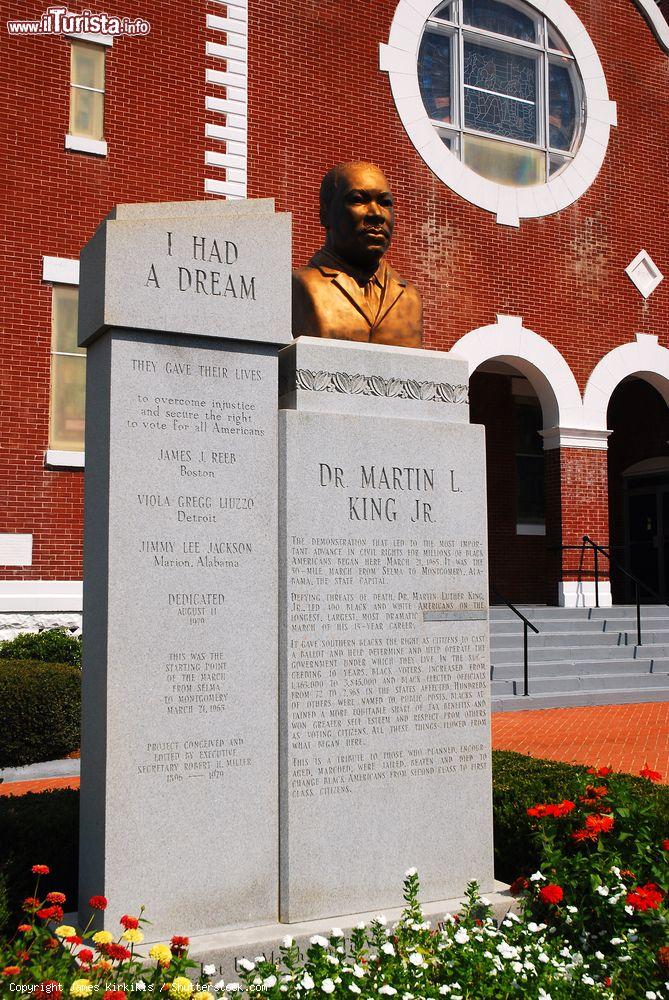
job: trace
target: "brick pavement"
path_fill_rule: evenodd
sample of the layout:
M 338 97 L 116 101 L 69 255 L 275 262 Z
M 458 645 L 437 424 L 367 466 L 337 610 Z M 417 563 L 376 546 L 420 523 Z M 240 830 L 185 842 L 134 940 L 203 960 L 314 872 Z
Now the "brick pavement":
M 635 774 L 646 764 L 663 775 L 663 783 L 669 783 L 669 703 L 638 704 L 569 708 L 493 714 L 492 719 L 493 748 L 503 750 L 512 750 L 532 756 L 573 763 L 612 766 L 614 770 Z

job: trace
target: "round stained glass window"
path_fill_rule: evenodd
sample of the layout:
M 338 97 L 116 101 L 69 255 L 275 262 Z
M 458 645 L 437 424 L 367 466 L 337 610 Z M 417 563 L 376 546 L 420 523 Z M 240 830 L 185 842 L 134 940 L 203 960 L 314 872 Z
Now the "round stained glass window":
M 577 64 L 567 43 L 547 17 L 526 3 L 509 0 L 449 0 L 433 9 L 424 27 L 418 53 L 418 80 L 424 109 L 445 147 L 476 174 L 496 183 L 517 188 L 544 184 L 566 167 L 577 154 L 586 124 L 584 90 Z

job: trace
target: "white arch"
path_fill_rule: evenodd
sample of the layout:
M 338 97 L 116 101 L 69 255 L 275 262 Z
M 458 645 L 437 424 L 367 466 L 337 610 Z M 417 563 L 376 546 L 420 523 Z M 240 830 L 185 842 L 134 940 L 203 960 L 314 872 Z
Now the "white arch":
M 492 359 L 498 359 L 512 365 L 528 378 L 539 398 L 542 408 L 545 431 L 562 426 L 581 427 L 582 400 L 577 383 L 569 366 L 559 351 L 543 337 L 524 327 L 522 317 L 498 315 L 496 323 L 469 332 L 453 345 L 452 351 L 469 361 L 469 376 L 483 363 Z
M 662 13 L 654 0 L 635 0 L 636 6 L 639 8 L 657 39 L 659 44 L 665 51 L 669 52 L 669 26 L 666 19 Z
M 659 346 L 657 336 L 637 333 L 635 342 L 617 347 L 602 358 L 590 375 L 584 394 L 583 417 L 583 426 L 594 429 L 605 430 L 607 426 L 607 410 L 612 395 L 617 386 L 627 377 L 635 375 L 649 382 L 663 397 L 669 406 L 669 349 Z

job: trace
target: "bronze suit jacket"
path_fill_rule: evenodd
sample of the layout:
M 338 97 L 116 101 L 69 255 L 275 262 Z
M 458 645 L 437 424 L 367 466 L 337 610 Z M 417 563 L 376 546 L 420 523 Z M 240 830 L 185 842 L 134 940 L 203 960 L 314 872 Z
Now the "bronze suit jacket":
M 381 304 L 376 317 L 371 316 L 362 296 L 354 286 L 355 279 L 334 265 L 329 255 L 319 250 L 306 266 L 293 272 L 293 303 L 292 321 L 294 338 L 302 335 L 386 344 L 418 348 L 422 347 L 422 303 L 420 294 L 414 286 L 404 280 L 383 260 L 377 273 L 383 284 Z

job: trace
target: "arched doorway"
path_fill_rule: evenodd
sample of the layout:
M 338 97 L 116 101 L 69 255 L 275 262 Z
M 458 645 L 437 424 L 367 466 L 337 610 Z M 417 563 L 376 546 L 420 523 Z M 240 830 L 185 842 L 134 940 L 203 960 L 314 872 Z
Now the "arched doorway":
M 643 603 L 669 602 L 669 408 L 659 390 L 642 377 L 630 376 L 623 380 L 612 393 L 607 414 L 608 426 L 612 432 L 609 442 L 609 516 L 611 552 L 623 566 L 655 591 L 656 597 L 646 591 L 642 592 Z M 635 600 L 635 588 L 632 582 L 614 567 L 611 576 L 614 603 L 626 603 Z
M 485 425 L 486 432 L 486 467 L 488 498 L 489 569 L 490 585 L 512 603 L 546 603 L 546 488 L 545 457 L 541 432 L 544 425 L 541 403 L 530 381 L 507 362 L 496 359 L 482 364 L 470 378 L 470 417 L 472 422 Z M 493 592 L 491 599 L 494 604 L 500 602 Z

